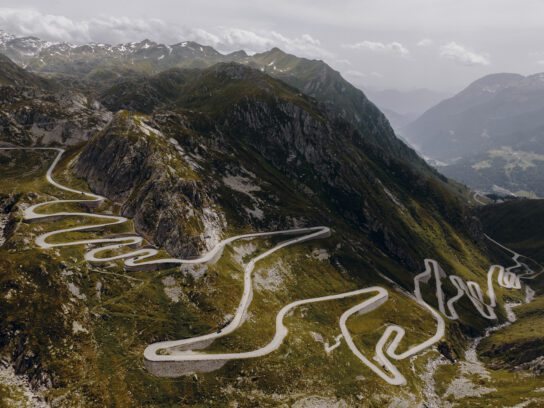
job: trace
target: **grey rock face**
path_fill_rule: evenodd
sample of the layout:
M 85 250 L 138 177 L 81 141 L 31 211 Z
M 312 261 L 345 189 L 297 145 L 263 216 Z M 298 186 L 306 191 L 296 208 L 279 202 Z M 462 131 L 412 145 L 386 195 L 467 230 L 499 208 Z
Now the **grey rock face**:
M 158 246 L 163 247 L 174 256 L 183 257 L 196 255 L 205 248 L 204 225 L 204 208 L 211 208 L 211 202 L 203 186 L 198 179 L 190 179 L 182 174 L 185 165 L 165 139 L 158 133 L 147 137 L 136 122 L 124 113 L 120 113 L 103 132 L 95 136 L 86 147 L 75 164 L 76 173 L 87 180 L 92 190 L 121 204 L 121 214 L 133 219 L 136 231 Z

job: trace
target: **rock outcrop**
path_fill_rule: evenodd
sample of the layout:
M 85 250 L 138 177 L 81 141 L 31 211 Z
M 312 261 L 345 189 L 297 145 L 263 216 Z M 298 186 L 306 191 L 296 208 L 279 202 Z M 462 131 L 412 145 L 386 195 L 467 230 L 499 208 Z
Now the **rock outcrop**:
M 177 257 L 194 256 L 218 239 L 221 227 L 220 219 L 213 211 L 211 201 L 200 179 L 182 159 L 173 144 L 169 141 L 144 117 L 126 112 L 119 112 L 107 128 L 92 138 L 79 157 L 74 167 L 77 174 L 86 180 L 93 191 L 105 196 L 121 205 L 121 214 L 133 219 L 136 231 L 158 246 L 162 247 Z

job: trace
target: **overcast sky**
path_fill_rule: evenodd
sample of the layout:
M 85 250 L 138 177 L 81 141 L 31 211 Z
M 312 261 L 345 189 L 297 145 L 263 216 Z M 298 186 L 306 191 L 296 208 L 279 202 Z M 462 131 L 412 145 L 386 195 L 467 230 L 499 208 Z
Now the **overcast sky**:
M 48 40 L 82 43 L 88 41 L 115 43 L 141 40 L 147 38 L 160 42 L 173 43 L 191 39 L 212 46 L 223 52 L 242 48 L 255 53 L 276 46 L 298 55 L 325 60 L 352 82 L 362 86 L 403 89 L 426 88 L 451 92 L 459 90 L 472 81 L 488 73 L 511 72 L 526 74 L 544 71 L 544 1 L 540 0 L 179 0 L 94 0 L 90 1 L 68 0 L 2 0 L 0 8 L 0 29 L 19 35 L 35 35 Z

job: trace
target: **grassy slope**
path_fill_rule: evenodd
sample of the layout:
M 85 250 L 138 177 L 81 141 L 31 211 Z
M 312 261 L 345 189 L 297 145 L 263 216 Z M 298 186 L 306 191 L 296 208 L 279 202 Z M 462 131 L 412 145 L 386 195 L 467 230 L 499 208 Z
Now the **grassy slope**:
M 544 354 L 544 340 L 541 329 L 544 325 L 543 298 L 544 279 L 542 275 L 531 281 L 526 281 L 537 293 L 536 299 L 529 304 L 525 304 L 515 309 L 518 320 L 507 328 L 493 334 L 482 342 L 478 350 L 484 361 L 497 368 L 509 369 L 533 361 Z M 544 225 L 544 200 L 516 200 L 510 202 L 482 207 L 478 210 L 478 214 L 483 223 L 487 233 L 516 251 L 524 255 L 529 256 L 533 259 L 522 257 L 520 261 L 525 262 L 536 271 L 541 271 L 544 260 L 544 242 L 542 232 Z
M 533 258 L 539 262 L 544 263 L 544 236 L 541 231 L 544 231 L 544 200 L 515 200 L 500 204 L 485 206 L 479 210 L 478 214 L 488 234 L 492 236 L 509 247 L 525 255 Z
M 2 259 L 3 270 L 13 272 L 2 275 L 2 285 L 19 286 L 2 306 L 9 319 L 3 323 L 8 326 L 14 324 L 33 341 L 29 345 L 38 356 L 48 349 L 48 356 L 40 361 L 41 368 L 58 379 L 49 397 L 62 394 L 71 402 L 117 406 L 149 405 L 166 406 L 177 400 L 196 406 L 207 406 L 222 394 L 239 389 L 230 399 L 241 399 L 255 387 L 253 374 L 262 379 L 256 386 L 266 394 L 254 397 L 260 401 L 274 400 L 268 394 L 279 386 L 285 386 L 285 377 L 292 380 L 288 394 L 302 394 L 312 388 L 318 394 L 325 387 L 349 396 L 349 391 L 341 392 L 343 385 L 333 373 L 324 380 L 318 373 L 321 365 L 315 365 L 314 374 L 308 373 L 314 385 L 309 388 L 308 380 L 300 376 L 298 358 L 304 361 L 312 355 L 305 347 L 308 335 L 308 325 L 315 328 L 314 313 L 322 314 L 321 320 L 335 320 L 342 309 L 336 308 L 313 311 L 304 321 L 294 318 L 288 321 L 295 335 L 289 341 L 302 346 L 293 351 L 293 363 L 286 364 L 281 354 L 272 355 L 264 360 L 231 364 L 219 372 L 201 376 L 197 382 L 192 377 L 173 380 L 157 379 L 147 374 L 142 367 L 141 352 L 148 342 L 166 338 L 178 338 L 213 330 L 222 319 L 224 311 L 233 310 L 240 295 L 240 266 L 233 262 L 229 251 L 217 265 L 208 267 L 205 277 L 197 282 L 177 271 L 163 271 L 155 273 L 136 273 L 128 276 L 115 265 L 105 268 L 91 268 L 83 262 L 81 248 L 63 249 L 42 254 L 31 245 L 24 246 L 24 234 L 42 231 L 42 225 L 21 224 Z M 290 299 L 303 295 L 301 284 L 309 286 L 307 296 L 323 295 L 322 286 L 341 291 L 355 286 L 328 263 L 307 259 L 312 247 L 289 249 L 288 265 L 294 280 L 286 293 L 279 291 L 277 300 L 268 293 L 257 291 L 251 314 L 255 316 L 270 316 L 271 303 L 275 309 Z M 235 336 L 224 345 L 251 349 L 258 346 L 271 335 L 270 326 L 251 323 L 252 336 Z M 172 275 L 183 294 L 179 303 L 172 303 L 166 295 L 161 279 Z M 48 306 L 46 317 L 39 310 L 31 308 L 40 318 L 37 323 L 28 315 L 31 298 L 34 305 Z M 70 322 L 80 321 L 89 333 L 73 335 Z M 74 298 L 65 287 L 70 283 L 75 284 L 86 299 Z M 286 369 L 279 385 L 271 381 L 278 369 Z M 32 186 L 33 191 L 47 190 L 43 182 Z M 241 386 L 232 373 L 237 371 L 246 384 Z M 310 276 L 296 275 L 298 271 L 310 273 Z M 58 268 L 62 258 L 66 269 Z M 300 328 L 303 343 L 296 335 Z M 99 297 L 96 286 L 99 281 L 101 286 Z M 68 225 L 55 222 L 55 228 Z M 325 338 L 338 334 L 333 331 Z M 18 192 L 26 192 L 23 186 Z M 316 343 L 317 350 L 322 347 Z
M 357 301 L 351 300 L 311 306 L 296 311 L 286 320 L 291 334 L 280 350 L 262 359 L 228 363 L 224 368 L 212 373 L 174 379 L 161 379 L 149 375 L 143 367 L 141 354 L 146 344 L 158 340 L 180 338 L 215 330 L 228 310 L 233 311 L 240 295 L 241 266 L 234 259 L 232 250 L 228 250 L 219 263 L 208 267 L 204 276 L 196 280 L 188 274 L 173 270 L 126 274 L 117 263 L 93 268 L 83 261 L 83 248 L 65 248 L 58 251 L 38 251 L 26 236 L 71 224 L 69 220 L 53 224 L 20 224 L 8 245 L 0 250 L 1 286 L 11 296 L 2 300 L 1 309 L 9 319 L 3 319 L 3 332 L 18 329 L 28 341 L 25 349 L 33 349 L 35 356 L 26 357 L 54 379 L 55 389 L 49 392 L 49 398 L 62 396 L 65 405 L 150 406 L 168 407 L 175 403 L 204 407 L 238 402 L 239 406 L 277 406 L 280 402 L 291 403 L 307 395 L 329 396 L 365 406 L 379 406 L 393 395 L 408 398 L 408 392 L 420 394 L 420 376 L 412 374 L 409 362 L 401 362 L 398 367 L 408 376 L 409 386 L 403 389 L 388 386 L 377 379 L 355 359 L 344 344 L 328 356 L 310 332 L 319 333 L 329 343 L 338 334 L 337 319 L 341 313 Z M 297 299 L 334 293 L 374 284 L 385 284 L 373 271 L 377 269 L 397 276 L 402 283 L 406 274 L 380 256 L 362 257 L 335 234 L 333 238 L 286 249 L 263 262 L 256 270 L 256 274 L 265 276 L 270 268 L 277 269 L 281 278 L 276 288 L 257 287 L 248 322 L 235 334 L 216 342 L 210 350 L 249 350 L 263 345 L 272 336 L 271 323 L 276 312 L 282 305 Z M 434 331 L 433 321 L 403 296 L 392 290 L 390 301 L 376 312 L 349 321 L 357 342 L 369 356 L 385 321 L 400 323 L 408 329 L 406 345 L 420 341 Z M 9 192 L 23 193 L 22 202 L 41 200 L 44 193 L 63 196 L 37 176 L 45 170 L 51 157 L 40 160 L 39 153 L 15 153 L 19 160 L 9 173 L 2 173 L 2 186 L 9 186 Z M 179 302 L 171 302 L 165 290 L 164 277 L 172 277 L 181 294 Z M 58 177 L 72 185 L 85 186 L 72 178 L 65 170 L 71 155 L 59 167 Z M 35 171 L 17 179 L 21 166 L 31 158 L 37 164 Z M 325 249 L 334 257 L 329 261 L 320 261 L 310 256 L 314 249 Z M 81 323 L 88 333 L 73 333 L 73 321 Z M 460 338 L 448 338 L 453 349 L 461 349 Z M 420 371 L 424 365 L 428 354 L 413 361 Z M 255 249 L 258 254 L 272 243 L 260 242 Z M 450 262 L 464 274 L 461 261 L 453 258 Z M 78 286 L 80 293 L 76 297 L 69 289 L 68 284 Z M 296 212 L 297 198 L 291 196 L 291 209 Z M 28 192 L 40 192 L 37 198 L 27 197 Z M 450 250 L 444 247 L 444 257 L 451 257 Z M 14 350 L 15 345 L 5 345 L 5 350 Z M 277 174 L 275 184 L 283 179 Z M 101 210 L 116 209 L 107 205 Z M 420 221 L 426 219 L 423 211 Z M 278 187 L 276 193 L 285 191 Z

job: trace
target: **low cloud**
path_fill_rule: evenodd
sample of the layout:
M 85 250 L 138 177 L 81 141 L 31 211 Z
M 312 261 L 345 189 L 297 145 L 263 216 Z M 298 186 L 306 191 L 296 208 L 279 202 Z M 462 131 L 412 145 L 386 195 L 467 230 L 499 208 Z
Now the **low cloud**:
M 279 47 L 286 51 L 300 55 L 318 58 L 333 58 L 334 54 L 323 48 L 320 41 L 308 34 L 304 34 L 298 37 L 289 38 L 275 31 L 253 31 L 236 28 L 227 28 L 223 27 L 216 30 L 217 41 L 213 45 L 220 49 L 230 50 L 243 48 L 250 52 L 264 51 L 273 47 Z
M 434 43 L 434 41 L 428 38 L 425 38 L 421 40 L 417 43 L 418 48 L 419 47 L 428 47 L 433 45 Z
M 368 41 L 364 41 L 352 44 L 347 44 L 343 45 L 343 48 L 357 50 L 367 50 L 380 53 L 396 55 L 403 57 L 408 57 L 410 54 L 409 50 L 402 44 L 398 42 L 385 43 L 381 42 Z
M 103 17 L 77 21 L 64 16 L 45 14 L 33 9 L 20 9 L 0 8 L 0 24 L 4 30 L 19 36 L 35 36 L 52 41 L 80 43 L 95 42 L 126 42 L 144 38 L 151 35 L 162 36 L 172 39 L 175 35 L 162 20 L 154 19 L 145 20 L 123 17 Z
M 445 58 L 455 61 L 464 65 L 471 66 L 486 66 L 490 65 L 490 61 L 488 55 L 484 53 L 477 53 L 455 42 L 451 42 L 441 46 L 440 49 L 440 55 Z
M 171 25 L 160 19 L 139 19 L 124 17 L 97 17 L 84 20 L 75 20 L 59 15 L 45 14 L 33 9 L 0 8 L 0 26 L 6 31 L 19 36 L 36 36 L 51 41 L 77 43 L 87 43 L 92 42 L 116 44 L 142 40 L 146 38 L 156 41 L 170 44 L 189 40 L 212 46 L 226 52 L 242 49 L 252 52 L 260 52 L 275 47 L 303 56 L 318 58 L 333 58 L 334 54 L 324 48 L 319 40 L 308 34 L 304 34 L 298 37 L 287 37 L 276 31 L 258 30 L 251 30 L 229 27 L 219 27 L 209 30 Z

